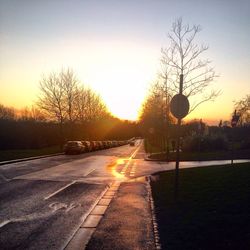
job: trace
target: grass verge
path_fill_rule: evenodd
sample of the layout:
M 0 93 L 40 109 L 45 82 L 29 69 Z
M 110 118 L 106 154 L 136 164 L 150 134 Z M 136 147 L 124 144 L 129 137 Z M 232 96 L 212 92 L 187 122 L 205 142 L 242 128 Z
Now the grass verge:
M 49 147 L 40 149 L 36 149 L 18 150 L 4 150 L 0 151 L 0 161 L 4 161 L 18 159 L 38 156 L 51 154 L 60 153 L 61 151 L 59 146 L 52 146 L 54 147 Z
M 180 189 L 178 202 L 174 202 L 174 171 L 164 172 L 153 176 L 151 184 L 152 186 L 152 193 L 155 201 L 156 215 L 159 226 L 160 237 L 162 249 L 177 250 L 202 249 L 206 250 L 215 249 L 226 250 L 237 249 L 250 249 L 250 163 L 245 163 L 241 164 L 236 164 L 232 167 L 229 165 L 187 169 L 180 170 Z

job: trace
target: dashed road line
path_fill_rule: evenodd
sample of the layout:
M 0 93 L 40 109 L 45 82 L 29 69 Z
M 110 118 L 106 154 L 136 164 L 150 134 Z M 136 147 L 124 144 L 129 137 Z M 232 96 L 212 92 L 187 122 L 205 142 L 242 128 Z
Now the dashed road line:
M 137 153 L 139 151 L 140 147 L 140 145 L 139 145 L 128 159 L 127 163 L 125 165 L 122 169 L 120 173 L 124 175 L 128 175 L 129 177 L 130 173 L 128 173 L 126 174 L 127 171 L 129 167 L 129 165 L 131 161 Z
M 47 200 L 60 192 L 64 190 L 70 186 L 76 183 L 76 181 L 72 181 L 72 182 L 63 187 L 49 195 L 44 198 L 44 200 Z
M 90 174 L 94 172 L 96 169 L 92 169 L 83 176 L 86 177 Z
M 85 249 L 88 243 L 97 227 L 99 223 L 103 217 L 109 205 L 119 188 L 121 182 L 115 181 L 110 187 L 106 189 L 98 200 L 84 219 L 79 229 L 75 233 L 64 249 L 66 250 L 77 249 Z M 124 175 L 132 176 L 135 174 L 135 170 L 136 164 L 133 162 L 132 166 L 128 166 L 135 155 L 136 155 L 140 148 L 140 144 L 136 149 L 128 159 L 128 160 L 122 169 L 120 173 Z M 88 173 L 87 175 L 94 171 L 94 170 Z

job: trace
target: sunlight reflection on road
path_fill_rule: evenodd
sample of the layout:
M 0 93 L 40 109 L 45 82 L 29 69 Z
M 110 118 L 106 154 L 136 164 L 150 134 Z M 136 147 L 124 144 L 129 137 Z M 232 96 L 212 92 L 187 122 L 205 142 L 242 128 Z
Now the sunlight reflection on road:
M 134 177 L 136 169 L 136 165 L 134 159 L 135 156 L 139 150 L 141 146 L 141 143 L 137 143 L 137 146 L 133 151 L 129 157 L 123 158 L 119 158 L 107 165 L 107 171 L 111 173 L 115 178 L 120 180 L 121 181 L 130 179 L 127 176 Z
M 117 159 L 116 161 L 111 163 L 112 164 L 107 165 L 107 170 L 116 178 L 122 180 L 127 178 L 124 175 L 117 171 L 117 169 L 119 165 L 123 165 L 125 160 L 126 159 Z

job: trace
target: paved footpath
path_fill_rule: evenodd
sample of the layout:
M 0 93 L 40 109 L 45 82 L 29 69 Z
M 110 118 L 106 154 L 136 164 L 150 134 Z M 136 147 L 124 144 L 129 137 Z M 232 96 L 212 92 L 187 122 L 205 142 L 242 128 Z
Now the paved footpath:
M 132 182 L 127 182 L 121 183 L 117 193 L 113 198 L 103 217 L 92 236 L 92 237 L 87 246 L 87 250 L 117 249 L 122 250 L 141 249 L 150 250 L 155 249 L 151 212 L 150 207 L 148 190 L 146 181 L 134 181 Z

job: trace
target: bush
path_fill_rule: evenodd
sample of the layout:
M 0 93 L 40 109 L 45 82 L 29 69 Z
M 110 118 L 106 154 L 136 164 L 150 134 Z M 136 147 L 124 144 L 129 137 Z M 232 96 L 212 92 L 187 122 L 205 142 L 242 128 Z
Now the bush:
M 200 151 L 203 152 L 208 152 L 215 151 L 226 150 L 229 148 L 229 144 L 226 138 L 225 137 L 220 135 L 216 136 L 201 136 L 195 135 L 197 136 L 189 136 L 184 138 L 183 143 L 183 148 L 182 146 L 183 151 L 190 152 Z

